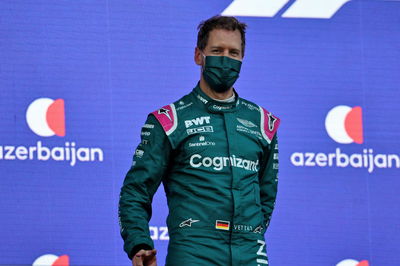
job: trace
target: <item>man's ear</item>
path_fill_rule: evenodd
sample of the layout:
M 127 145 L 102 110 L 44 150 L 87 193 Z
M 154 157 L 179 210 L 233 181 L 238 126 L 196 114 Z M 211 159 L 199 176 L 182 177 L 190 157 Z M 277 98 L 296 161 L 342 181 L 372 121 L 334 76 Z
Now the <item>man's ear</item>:
M 195 47 L 194 56 L 194 60 L 197 65 L 202 66 L 203 64 L 203 59 L 204 61 L 203 56 L 201 50 L 197 47 Z

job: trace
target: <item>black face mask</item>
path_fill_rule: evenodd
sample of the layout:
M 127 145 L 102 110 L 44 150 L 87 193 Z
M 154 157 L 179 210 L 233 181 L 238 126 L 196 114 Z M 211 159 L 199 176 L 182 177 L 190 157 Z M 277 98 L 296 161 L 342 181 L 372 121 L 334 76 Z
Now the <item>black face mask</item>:
M 238 78 L 240 71 L 242 62 L 225 56 L 205 56 L 205 64 L 203 67 L 203 77 L 210 87 L 210 88 L 219 93 L 225 92 L 231 88 Z

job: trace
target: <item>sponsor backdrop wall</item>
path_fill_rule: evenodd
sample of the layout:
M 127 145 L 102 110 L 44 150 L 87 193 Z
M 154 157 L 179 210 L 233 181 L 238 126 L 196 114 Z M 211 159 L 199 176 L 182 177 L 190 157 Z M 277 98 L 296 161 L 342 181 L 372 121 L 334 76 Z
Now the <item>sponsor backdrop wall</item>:
M 63 262 L 73 265 L 129 265 L 119 234 L 117 208 L 119 192 L 124 176 L 130 165 L 147 113 L 174 101 L 194 87 L 199 77 L 199 69 L 193 61 L 197 25 L 202 20 L 216 14 L 235 15 L 248 24 L 246 54 L 240 79 L 235 86 L 240 95 L 263 106 L 281 118 L 280 137 L 280 183 L 276 210 L 266 236 L 270 263 L 277 266 L 294 265 L 400 265 L 400 196 L 400 155 L 399 124 L 400 110 L 400 2 L 374 0 L 358 1 L 334 0 L 196 1 L 104 1 L 4 1 L 0 2 L 0 237 L 0 265 L 33 264 L 35 260 L 46 265 Z M 163 265 L 168 241 L 168 233 L 165 226 L 167 210 L 163 191 L 160 187 L 154 201 L 154 215 L 150 223 L 152 236 L 158 250 L 159 265 Z

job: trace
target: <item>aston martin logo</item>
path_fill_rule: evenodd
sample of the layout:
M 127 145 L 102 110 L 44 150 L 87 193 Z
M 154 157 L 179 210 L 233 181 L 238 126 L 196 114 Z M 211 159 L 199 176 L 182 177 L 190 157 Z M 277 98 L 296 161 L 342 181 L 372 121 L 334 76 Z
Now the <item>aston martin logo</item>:
M 256 125 L 252 122 L 244 119 L 238 118 L 237 117 L 238 122 L 239 122 L 246 127 L 253 128 L 253 127 L 257 127 L 257 125 Z

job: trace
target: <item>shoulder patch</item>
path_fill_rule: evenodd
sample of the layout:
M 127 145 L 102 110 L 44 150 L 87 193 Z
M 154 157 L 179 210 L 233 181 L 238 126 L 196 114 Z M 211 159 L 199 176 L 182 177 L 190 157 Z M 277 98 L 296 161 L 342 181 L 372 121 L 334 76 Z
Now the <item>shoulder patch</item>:
M 151 113 L 156 117 L 156 118 L 159 122 L 168 136 L 175 131 L 176 127 L 177 129 L 178 120 L 176 112 L 175 105 L 174 104 L 170 104 L 163 107 Z
M 271 142 L 280 124 L 280 119 L 265 109 L 260 106 L 259 109 L 260 109 L 261 119 L 261 132 L 264 138 L 265 139 L 266 139 L 268 143 L 272 143 Z

